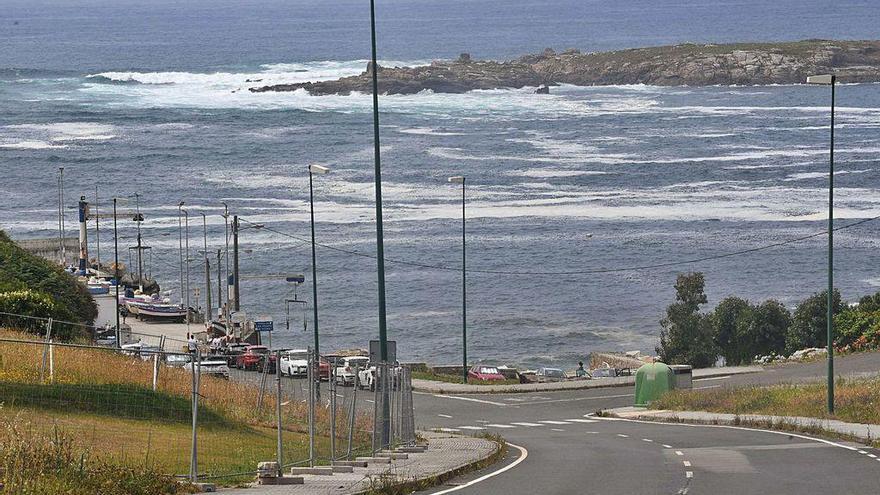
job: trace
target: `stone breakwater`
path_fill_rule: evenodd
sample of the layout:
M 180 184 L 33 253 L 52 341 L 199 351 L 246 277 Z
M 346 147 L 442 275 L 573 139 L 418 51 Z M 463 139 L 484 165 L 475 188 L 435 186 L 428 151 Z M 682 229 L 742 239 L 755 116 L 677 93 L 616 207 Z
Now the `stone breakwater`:
M 379 93 L 384 94 L 412 94 L 427 90 L 437 93 L 461 93 L 473 90 L 533 87 L 547 87 L 562 84 L 586 86 L 603 85 L 645 84 L 663 86 L 754 85 L 803 83 L 808 75 L 834 72 L 840 82 L 880 82 L 880 41 L 841 41 L 807 40 L 781 43 L 689 44 L 589 53 L 573 49 L 558 53 L 549 48 L 539 54 L 526 55 L 511 61 L 474 60 L 467 53 L 452 61 L 434 61 L 430 65 L 414 67 L 378 67 Z M 353 92 L 372 93 L 370 65 L 362 74 L 334 80 L 265 86 L 248 88 L 252 92 L 278 92 L 304 90 L 313 95 L 348 94 Z

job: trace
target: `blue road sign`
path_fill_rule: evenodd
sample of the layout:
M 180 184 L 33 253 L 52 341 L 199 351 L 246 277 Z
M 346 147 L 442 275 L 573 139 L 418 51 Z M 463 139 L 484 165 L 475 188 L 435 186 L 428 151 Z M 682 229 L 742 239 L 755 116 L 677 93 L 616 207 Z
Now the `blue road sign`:
M 255 321 L 254 323 L 256 332 L 269 332 L 273 331 L 273 320 L 267 321 Z

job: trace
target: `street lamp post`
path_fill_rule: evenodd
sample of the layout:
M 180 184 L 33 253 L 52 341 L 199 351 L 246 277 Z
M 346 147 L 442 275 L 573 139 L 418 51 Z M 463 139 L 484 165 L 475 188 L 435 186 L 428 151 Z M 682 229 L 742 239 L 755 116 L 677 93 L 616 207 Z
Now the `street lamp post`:
M 185 239 L 184 243 L 185 247 L 185 256 L 184 260 L 185 266 L 185 288 L 186 292 L 185 299 L 186 315 L 187 333 L 189 333 L 190 315 L 190 301 L 189 268 L 190 262 L 189 239 L 188 211 L 183 208 L 184 218 L 184 235 Z
M 212 319 L 211 282 L 210 269 L 210 264 L 208 255 L 207 240 L 207 228 L 206 215 L 204 212 L 200 212 L 203 219 L 203 248 L 205 272 L 205 298 L 206 305 L 205 312 L 205 322 L 210 323 Z
M 374 165 L 377 248 L 377 265 L 380 361 L 387 363 L 388 359 L 387 332 L 387 322 L 385 280 L 384 251 L 381 176 L 378 100 L 378 75 L 375 10 L 375 0 L 370 0 L 371 42 L 371 65 L 374 143 Z M 390 438 L 390 408 L 389 401 L 390 395 L 388 390 L 384 390 L 382 404 L 382 430 L 380 438 L 383 447 L 388 445 Z
M 320 362 L 319 341 L 318 312 L 318 296 L 316 272 L 316 252 L 315 229 L 314 204 L 313 183 L 313 176 L 316 174 L 324 175 L 330 172 L 329 168 L 321 165 L 313 164 L 308 166 L 309 178 L 311 233 L 312 266 L 313 310 L 313 315 L 314 351 L 316 364 Z
M 226 301 L 224 317 L 228 329 L 231 327 L 229 320 L 229 314 L 230 310 L 229 305 L 228 289 L 229 269 L 229 215 L 227 203 L 223 202 L 224 209 L 223 218 L 224 216 L 225 234 L 225 273 L 227 282 L 226 283 L 226 292 L 225 296 L 218 295 L 220 304 L 222 305 L 224 296 Z
M 827 374 L 827 409 L 830 414 L 834 414 L 834 380 L 833 339 L 833 300 L 834 296 L 833 279 L 833 200 L 834 178 L 834 121 L 836 76 L 832 74 L 809 76 L 806 83 L 830 86 L 831 92 L 830 144 L 829 159 L 829 183 L 828 228 L 828 273 L 827 304 L 827 352 L 828 358 L 827 363 L 828 367 Z
M 179 262 L 180 294 L 180 303 L 182 307 L 184 304 L 184 291 L 183 258 L 183 237 L 182 214 L 182 208 L 185 203 L 181 200 L 178 204 L 178 223 L 179 245 Z
M 113 217 L 114 239 L 114 268 L 115 290 L 115 302 L 116 336 L 116 346 L 117 348 L 121 347 L 120 314 L 119 299 L 119 289 L 120 283 L 119 270 L 118 247 L 117 214 L 117 198 L 113 197 Z
M 467 305 L 466 288 L 466 239 L 465 188 L 465 176 L 453 176 L 448 179 L 449 183 L 461 184 L 462 214 L 462 341 L 463 347 L 462 362 L 463 366 L 462 375 L 463 383 L 467 384 L 468 378 L 467 347 L 467 324 L 466 309 Z

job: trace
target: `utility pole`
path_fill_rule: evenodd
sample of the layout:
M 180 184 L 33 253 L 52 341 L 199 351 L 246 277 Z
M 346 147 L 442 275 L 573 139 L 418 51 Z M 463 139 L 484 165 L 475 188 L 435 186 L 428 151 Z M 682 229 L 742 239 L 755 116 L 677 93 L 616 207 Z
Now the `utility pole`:
M 66 230 L 64 206 L 64 175 L 63 177 L 64 167 L 59 167 L 59 222 L 60 232 L 62 264 L 66 264 L 66 256 L 65 235 Z
M 143 290 L 143 273 L 141 231 L 140 225 L 143 220 L 139 210 L 139 193 L 135 193 L 136 203 L 136 214 L 135 219 L 137 226 L 137 252 L 138 274 L 138 283 Z
M 184 287 L 183 264 L 183 245 L 182 214 L 182 208 L 185 203 L 181 200 L 178 205 L 178 223 L 179 245 L 179 256 L 180 300 L 181 307 L 184 305 Z
M 217 269 L 218 299 L 218 319 L 221 315 L 220 307 L 222 309 L 222 282 L 221 259 L 221 252 L 222 252 L 219 248 L 217 251 Z
M 119 289 L 120 283 L 119 270 L 118 247 L 117 218 L 117 198 L 113 197 L 113 213 L 114 235 L 114 267 L 115 289 L 115 308 L 116 330 L 116 342 L 117 348 L 121 347 L 120 311 L 119 302 Z
M 238 217 L 236 214 L 233 218 L 232 231 L 233 229 L 233 286 L 234 308 L 236 312 L 240 311 L 240 295 L 239 272 L 239 222 Z
M 101 266 L 100 246 L 99 229 L 99 222 L 98 199 L 98 187 L 96 184 L 95 189 L 95 203 L 94 208 L 96 236 L 96 247 L 97 269 L 100 270 Z
M 223 218 L 224 216 L 225 236 L 225 272 L 227 281 L 227 285 L 225 293 L 220 300 L 222 306 L 222 300 L 226 301 L 224 318 L 228 329 L 230 327 L 229 316 L 230 309 L 229 304 L 228 286 L 229 270 L 229 221 L 228 223 L 229 215 L 227 203 L 223 202 L 224 209 Z

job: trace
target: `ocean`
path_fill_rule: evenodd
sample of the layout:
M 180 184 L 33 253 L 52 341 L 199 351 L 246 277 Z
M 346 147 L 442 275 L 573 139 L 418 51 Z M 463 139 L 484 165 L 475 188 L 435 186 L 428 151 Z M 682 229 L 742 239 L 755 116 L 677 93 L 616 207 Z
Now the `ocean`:
M 710 307 L 730 294 L 758 301 L 774 297 L 790 307 L 826 285 L 826 240 L 822 236 L 736 256 L 648 269 L 643 266 L 690 261 L 769 245 L 821 232 L 826 228 L 829 89 L 797 85 L 750 87 L 561 86 L 542 96 L 532 89 L 380 97 L 386 233 L 388 324 L 402 359 L 450 364 L 461 359 L 461 191 L 445 180 L 451 175 L 467 175 L 468 319 L 470 357 L 499 364 L 573 366 L 593 350 L 654 350 L 665 306 L 673 301 L 676 273 L 704 271 Z M 276 345 L 305 346 L 311 342 L 311 317 L 295 310 L 288 331 L 284 299 L 293 295 L 293 286 L 271 275 L 305 273 L 307 282 L 297 294 L 311 301 L 307 164 L 321 162 L 333 170 L 315 181 L 320 331 L 323 351 L 364 346 L 377 335 L 377 312 L 371 102 L 369 95 L 312 97 L 302 92 L 249 94 L 250 85 L 329 79 L 362 72 L 369 56 L 369 3 L 348 1 L 209 1 L 3 0 L 0 22 L 0 226 L 17 238 L 57 236 L 57 173 L 64 166 L 68 235 L 75 235 L 75 201 L 83 194 L 91 201 L 98 186 L 99 210 L 109 212 L 109 197 L 120 196 L 128 210 L 139 193 L 145 243 L 152 247 L 149 271 L 176 300 L 179 296 L 177 204 L 184 200 L 190 213 L 191 286 L 202 286 L 203 212 L 210 252 L 225 246 L 222 201 L 250 227 L 242 230 L 242 303 L 248 314 L 273 317 Z M 672 43 L 876 38 L 880 12 L 872 1 L 583 1 L 380 0 L 377 4 L 380 65 L 422 64 L 466 52 L 477 58 L 509 58 L 550 47 L 604 50 Z M 880 215 L 880 85 L 838 86 L 835 193 L 837 226 Z M 836 232 L 835 282 L 849 301 L 879 289 L 877 221 Z M 134 222 L 120 221 L 120 257 L 126 262 L 135 234 Z M 112 223 L 101 222 L 101 257 L 112 260 Z

